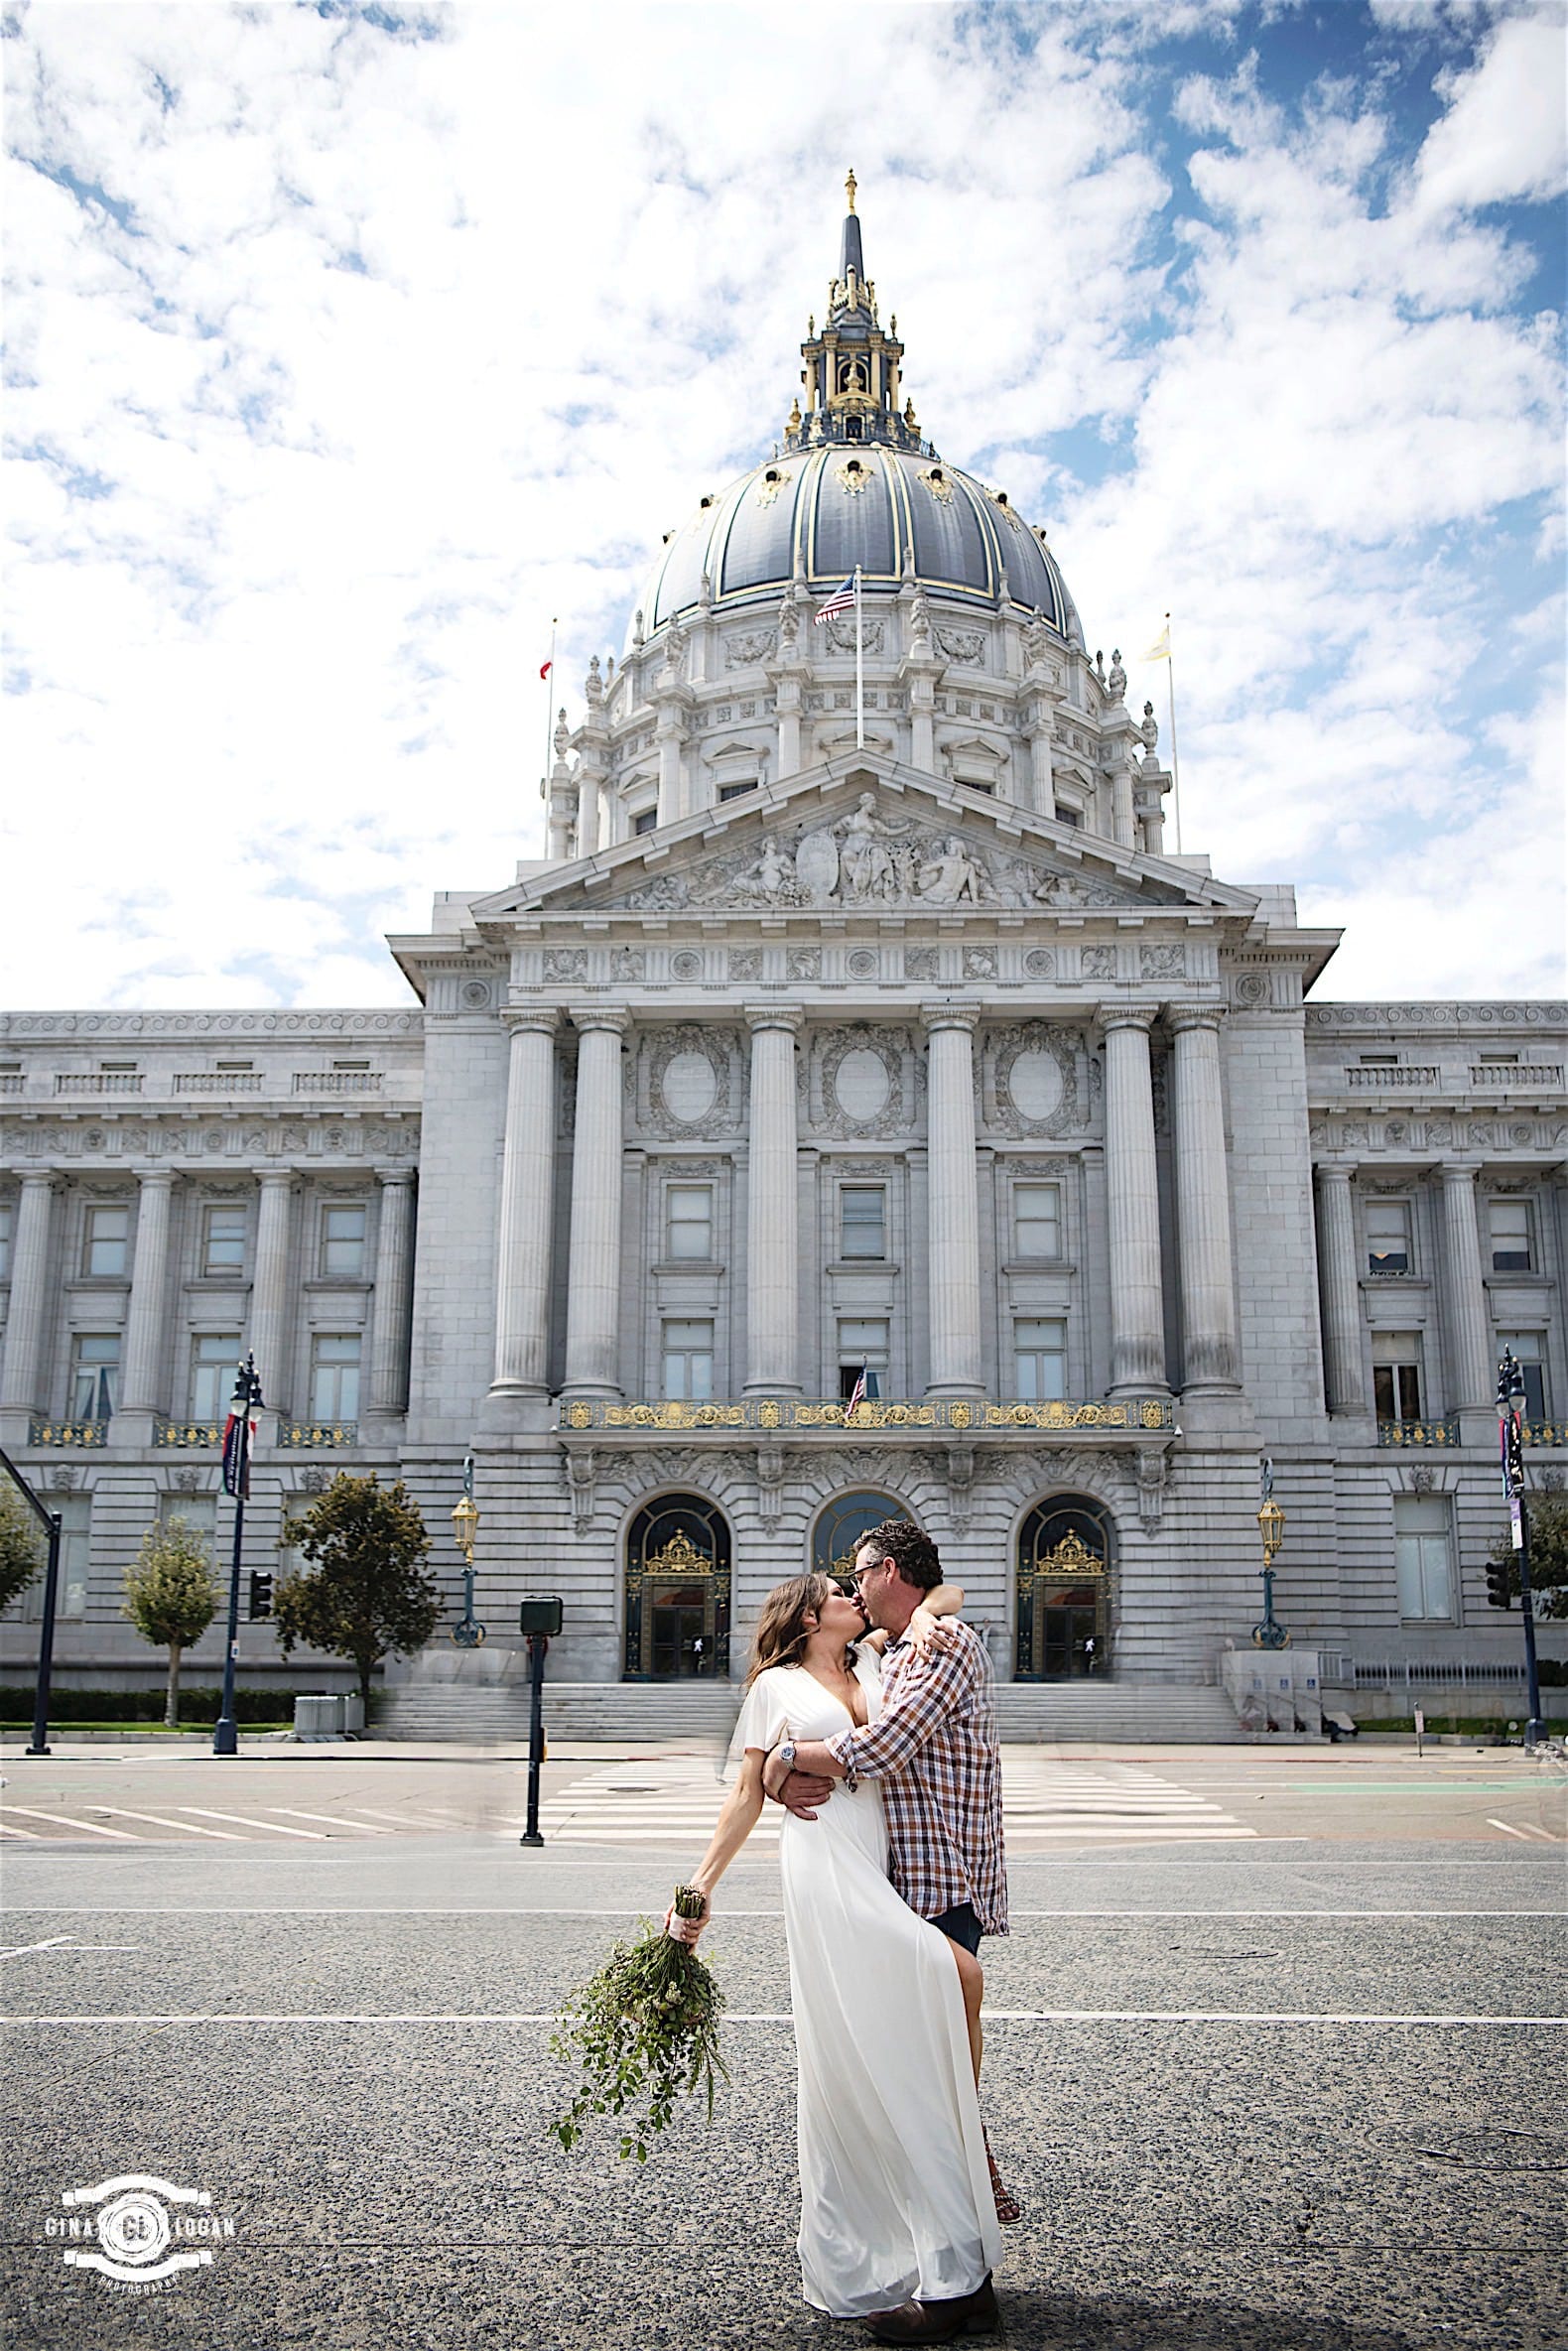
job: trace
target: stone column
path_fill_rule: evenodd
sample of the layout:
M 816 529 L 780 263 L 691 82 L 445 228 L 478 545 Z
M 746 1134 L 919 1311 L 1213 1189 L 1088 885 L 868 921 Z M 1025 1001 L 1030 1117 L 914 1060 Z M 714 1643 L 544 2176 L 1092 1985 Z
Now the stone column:
M 174 1171 L 160 1170 L 141 1175 L 120 1402 L 124 1413 L 152 1413 L 164 1408 L 166 1399 L 161 1385 L 171 1211 Z
M 0 1366 L 0 1407 L 26 1413 L 41 1410 L 42 1348 L 55 1177 L 48 1172 L 23 1175 L 12 1256 L 10 1303 Z
M 1183 1389 L 1234 1389 L 1241 1384 L 1219 1037 L 1222 1014 L 1220 1006 L 1172 1006 L 1168 1015 L 1174 1039 L 1174 1112 L 1180 1276 L 1183 1319 Z
M 246 1345 L 254 1356 L 266 1406 L 287 1419 L 292 1368 L 289 1262 L 293 1173 L 268 1169 L 259 1174 L 259 1208 L 256 1264 Z
M 749 1007 L 745 1014 L 751 1033 L 747 1191 L 747 1392 L 799 1392 L 798 1353 L 799 1224 L 796 1175 L 797 1138 L 794 1037 L 804 1016 L 797 1006 Z
M 1351 1183 L 1354 1171 L 1346 1166 L 1324 1165 L 1317 1168 L 1320 1274 L 1328 1411 L 1334 1416 L 1365 1417 L 1368 1407 L 1363 1366 L 1362 1323 Z
M 572 1176 L 565 1379 L 568 1389 L 617 1395 L 623 1164 L 623 1106 L 621 1038 L 630 1020 L 624 1009 L 598 1006 L 574 1008 L 571 1015 L 580 1035 Z
M 1050 704 L 1041 703 L 1038 716 L 1027 725 L 1026 732 L 1030 755 L 1032 802 L 1035 812 L 1049 820 L 1055 817 L 1053 758 L 1054 718 Z
M 975 1114 L 973 1034 L 980 1010 L 974 1003 L 926 1003 L 920 1009 L 928 1040 L 928 1222 L 930 1325 L 929 1394 L 983 1394 L 980 1323 L 979 1212 Z
M 1106 1039 L 1106 1140 L 1111 1321 L 1111 1394 L 1166 1389 L 1158 1199 L 1149 1047 L 1152 1006 L 1129 1006 L 1100 1013 Z
M 1441 1168 L 1448 1302 L 1448 1353 L 1451 1386 L 1449 1410 L 1485 1409 L 1496 1404 L 1496 1370 L 1492 1360 L 1492 1332 L 1483 1272 L 1476 1195 L 1476 1168 L 1462 1165 L 1445 1165 Z
M 556 1130 L 554 1038 L 559 1016 L 554 1007 L 509 1013 L 510 1041 L 497 1266 L 495 1370 L 489 1396 L 501 1405 L 542 1400 L 547 1395 L 550 1286 L 550 1247 Z
M 1112 820 L 1113 836 L 1118 846 L 1131 849 L 1137 847 L 1137 829 L 1134 805 L 1132 772 L 1124 756 L 1118 762 L 1112 772 Z
M 380 1190 L 367 1403 L 371 1413 L 395 1417 L 405 1413 L 408 1401 L 414 1180 L 412 1169 L 377 1169 Z

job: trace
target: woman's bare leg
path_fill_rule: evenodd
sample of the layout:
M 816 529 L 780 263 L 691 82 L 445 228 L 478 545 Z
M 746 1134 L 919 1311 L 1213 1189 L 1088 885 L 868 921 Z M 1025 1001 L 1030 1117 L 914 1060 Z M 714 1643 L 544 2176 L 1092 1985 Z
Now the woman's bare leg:
M 980 2016 L 983 1993 L 983 1974 L 979 1960 L 959 1944 L 953 1942 L 952 1947 L 958 1967 L 964 2000 L 973 2066 L 977 2088 L 980 2082 L 982 2053 L 982 2035 Z

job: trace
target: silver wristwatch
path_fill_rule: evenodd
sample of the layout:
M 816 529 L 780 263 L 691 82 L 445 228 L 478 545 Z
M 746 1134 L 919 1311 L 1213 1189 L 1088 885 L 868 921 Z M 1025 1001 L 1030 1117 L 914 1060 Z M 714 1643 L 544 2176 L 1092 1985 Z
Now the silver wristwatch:
M 783 1762 L 789 1770 L 795 1769 L 797 1749 L 794 1739 L 787 1738 L 776 1747 L 775 1753 Z

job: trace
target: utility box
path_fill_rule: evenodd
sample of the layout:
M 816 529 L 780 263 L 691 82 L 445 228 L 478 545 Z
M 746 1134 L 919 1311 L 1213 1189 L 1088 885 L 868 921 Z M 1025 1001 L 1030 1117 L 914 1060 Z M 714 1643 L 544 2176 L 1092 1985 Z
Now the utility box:
M 296 1696 L 294 1722 L 295 1736 L 302 1741 L 333 1739 L 340 1736 L 343 1728 L 343 1699 L 333 1694 L 301 1694 Z

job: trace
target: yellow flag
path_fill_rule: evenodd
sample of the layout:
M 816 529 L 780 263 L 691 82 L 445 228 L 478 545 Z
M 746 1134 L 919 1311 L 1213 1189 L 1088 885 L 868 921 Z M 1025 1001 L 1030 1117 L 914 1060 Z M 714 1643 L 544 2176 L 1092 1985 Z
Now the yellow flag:
M 1145 661 L 1169 660 L 1171 655 L 1169 619 L 1154 645 L 1145 651 L 1141 658 Z

